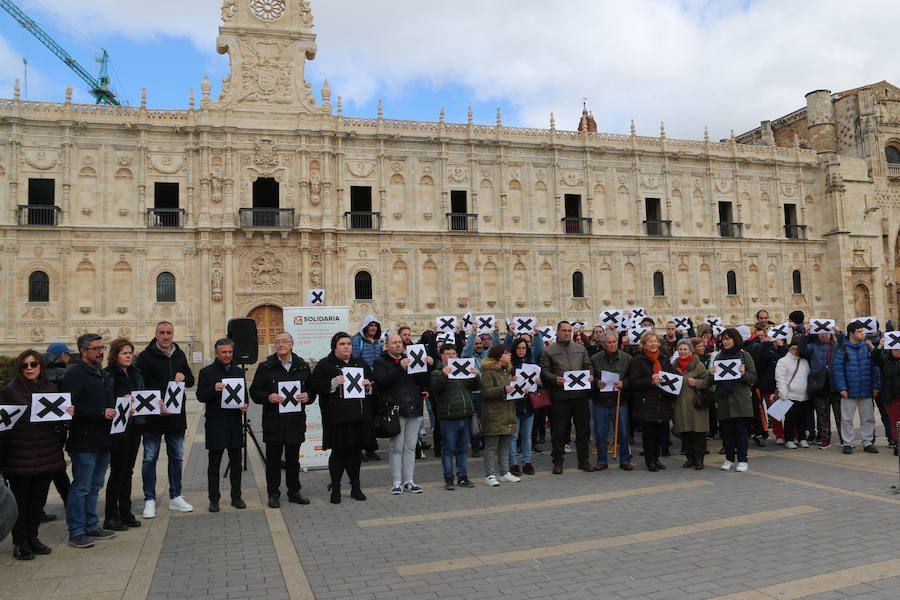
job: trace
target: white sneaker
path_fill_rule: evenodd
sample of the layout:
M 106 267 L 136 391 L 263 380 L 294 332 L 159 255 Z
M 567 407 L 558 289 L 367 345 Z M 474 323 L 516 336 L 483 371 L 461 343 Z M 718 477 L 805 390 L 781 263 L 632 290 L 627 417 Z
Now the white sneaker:
M 493 487 L 499 486 L 500 484 L 496 477 L 492 475 L 485 478 L 485 485 Z
M 572 453 L 572 448 L 570 444 L 565 444 L 564 447 L 564 452 L 567 453 Z
M 501 477 L 502 481 L 513 483 L 521 481 L 521 478 L 516 476 L 509 472 L 508 472 Z
M 170 511 L 185 512 L 193 512 L 193 506 L 189 504 L 183 496 L 179 496 L 175 498 L 170 500 L 169 509 Z
M 777 438 L 775 443 L 777 444 L 775 445 L 783 445 L 785 444 L 785 440 L 782 438 Z
M 792 440 L 790 440 L 785 443 L 785 447 L 789 449 L 797 449 L 798 445 Z
M 730 471 L 734 465 L 734 462 L 730 461 L 726 459 L 721 466 L 720 469 L 724 471 Z
M 805 440 L 801 440 L 799 443 L 799 447 L 802 448 L 808 448 L 810 447 L 808 442 Z
M 142 515 L 146 519 L 154 518 L 156 515 L 156 500 L 146 500 Z
M 745 472 L 749 470 L 749 468 L 748 463 L 744 462 L 738 462 L 735 470 L 738 472 Z

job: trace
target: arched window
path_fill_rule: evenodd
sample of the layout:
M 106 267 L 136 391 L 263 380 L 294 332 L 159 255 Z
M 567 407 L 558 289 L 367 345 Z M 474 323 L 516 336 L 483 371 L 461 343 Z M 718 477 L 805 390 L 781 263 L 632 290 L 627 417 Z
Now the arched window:
M 727 271 L 726 277 L 727 295 L 737 295 L 737 288 L 736 273 L 733 271 Z
M 578 298 L 584 298 L 584 278 L 583 273 L 579 271 L 575 271 L 572 276 L 572 293 L 573 297 Z
M 890 145 L 885 148 L 886 162 L 892 164 L 900 164 L 900 148 Z
M 802 279 L 801 274 L 799 270 L 794 270 L 792 274 L 793 294 L 802 294 Z
M 665 285 L 664 276 L 662 272 L 658 271 L 653 274 L 653 284 L 654 296 L 665 296 Z
M 371 274 L 366 271 L 360 271 L 355 276 L 354 282 L 355 296 L 355 300 L 369 300 L 373 299 L 373 293 L 372 278 Z
M 159 303 L 172 303 L 176 302 L 176 280 L 174 275 L 169 272 L 163 272 L 158 275 L 156 282 L 156 301 Z
M 49 302 L 49 277 L 44 271 L 35 271 L 29 275 L 28 284 L 28 302 Z

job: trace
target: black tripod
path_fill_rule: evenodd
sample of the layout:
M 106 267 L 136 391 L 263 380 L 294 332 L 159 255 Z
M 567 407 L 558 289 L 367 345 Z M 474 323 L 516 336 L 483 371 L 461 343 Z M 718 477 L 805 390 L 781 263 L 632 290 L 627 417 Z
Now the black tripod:
M 261 446 L 252 428 L 251 422 L 246 411 L 242 415 L 243 454 L 243 470 L 248 472 L 248 449 L 247 438 L 249 437 L 253 442 L 259 454 L 260 459 L 264 467 L 266 467 L 266 458 Z M 245 397 L 248 407 L 250 402 L 249 393 L 246 382 L 246 367 L 243 363 L 239 365 L 243 373 Z M 228 478 L 231 466 L 230 461 L 224 472 L 223 478 Z

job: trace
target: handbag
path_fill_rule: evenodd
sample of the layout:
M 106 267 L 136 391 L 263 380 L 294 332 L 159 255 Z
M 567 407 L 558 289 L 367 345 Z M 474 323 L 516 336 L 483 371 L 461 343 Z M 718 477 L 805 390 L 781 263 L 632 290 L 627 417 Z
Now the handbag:
M 694 389 L 693 392 L 692 403 L 694 408 L 698 410 L 705 410 L 709 408 L 711 404 L 712 394 L 707 390 L 700 390 Z
M 552 402 L 549 392 L 544 389 L 540 389 L 534 392 L 529 392 L 527 395 L 533 410 L 537 410 L 543 408 L 551 406 Z
M 377 438 L 389 438 L 398 435 L 401 430 L 400 424 L 399 407 L 396 405 L 392 405 L 390 410 L 382 414 L 376 415 L 374 421 L 375 434 Z
M 480 436 L 482 432 L 481 422 L 479 417 L 477 414 L 473 414 L 470 418 L 470 436 L 475 437 Z
M 830 347 L 826 357 L 826 364 L 824 368 L 815 372 L 810 372 L 807 383 L 807 391 L 808 395 L 821 392 L 825 390 L 828 382 L 829 366 L 831 360 L 832 350 Z

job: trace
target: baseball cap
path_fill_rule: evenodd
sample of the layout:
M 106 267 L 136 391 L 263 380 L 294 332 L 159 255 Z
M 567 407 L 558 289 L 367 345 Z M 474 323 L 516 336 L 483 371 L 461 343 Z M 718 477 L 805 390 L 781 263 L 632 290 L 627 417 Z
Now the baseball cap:
M 49 345 L 47 349 L 47 353 L 59 355 L 64 354 L 74 354 L 75 350 L 70 349 L 66 344 L 60 342 L 56 342 Z

